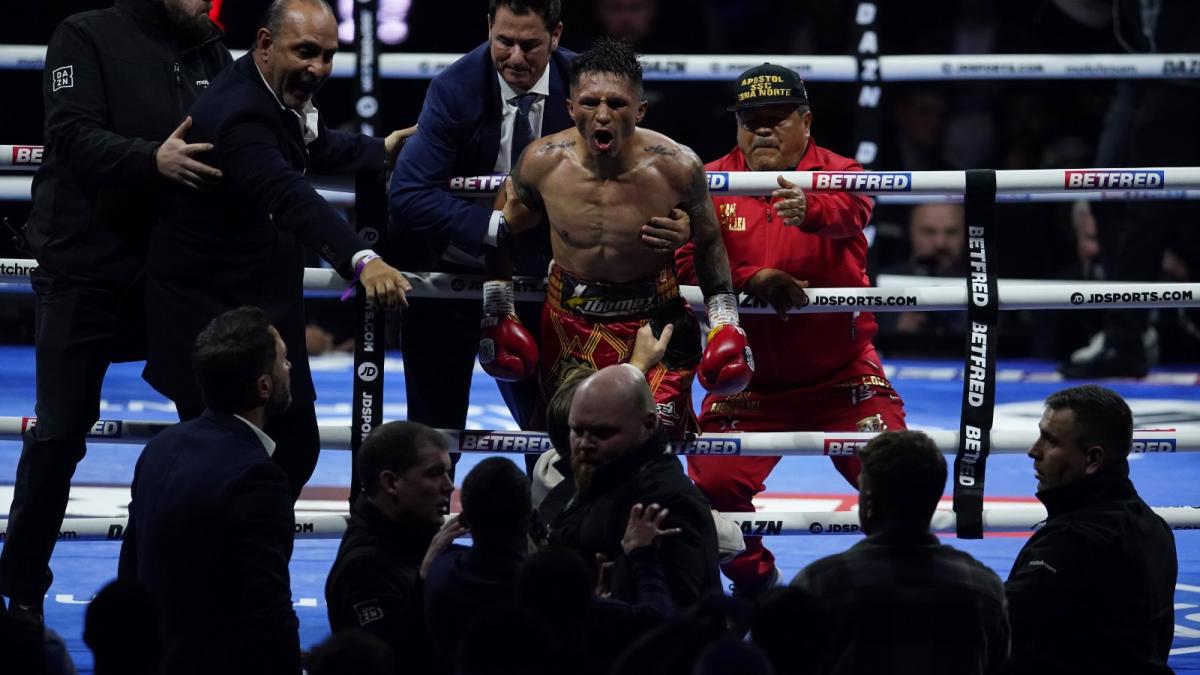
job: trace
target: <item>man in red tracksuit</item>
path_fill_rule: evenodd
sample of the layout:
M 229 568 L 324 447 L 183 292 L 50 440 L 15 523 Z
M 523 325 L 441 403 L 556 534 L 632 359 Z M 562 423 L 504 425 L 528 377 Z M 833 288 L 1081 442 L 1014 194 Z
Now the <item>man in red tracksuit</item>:
M 742 321 L 757 363 L 749 388 L 732 396 L 707 395 L 703 402 L 699 420 L 703 431 L 874 431 L 905 429 L 903 402 L 885 377 L 871 340 L 878 328 L 872 312 L 857 312 L 786 315 L 788 309 L 808 303 L 803 287 L 869 287 L 866 269 L 867 244 L 863 231 L 873 207 L 869 199 L 848 193 L 807 193 L 780 177 L 780 187 L 769 197 L 713 197 L 729 259 L 734 287 L 757 295 L 781 315 L 744 315 Z M 862 171 L 861 164 L 817 146 L 809 137 L 812 117 L 803 83 L 792 70 L 765 63 L 739 76 L 737 102 L 728 109 L 737 113 L 738 145 L 727 155 L 705 166 L 708 171 Z M 718 511 L 753 512 L 752 498 L 766 487 L 763 482 L 780 459 L 776 457 L 688 457 L 689 474 Z M 722 567 L 738 592 L 752 595 L 778 582 L 773 554 L 761 544 L 761 537 L 746 537 L 747 551 Z M 856 489 L 860 466 L 857 457 L 833 457 L 834 466 Z M 693 253 L 690 244 L 677 252 L 677 270 L 681 281 L 693 282 Z

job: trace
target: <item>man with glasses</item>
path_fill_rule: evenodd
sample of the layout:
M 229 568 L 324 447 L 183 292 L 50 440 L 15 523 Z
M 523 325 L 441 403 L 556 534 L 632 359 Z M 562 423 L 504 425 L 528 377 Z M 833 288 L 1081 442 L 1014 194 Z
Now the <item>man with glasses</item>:
M 808 304 L 805 287 L 869 287 L 866 269 L 867 243 L 863 231 L 873 208 L 870 199 L 845 192 L 808 193 L 780 176 L 778 189 L 769 197 L 713 196 L 736 290 L 750 292 L 774 308 L 779 315 L 745 315 L 742 321 L 757 363 L 748 389 L 728 397 L 708 393 L 700 410 L 701 429 L 712 432 L 812 430 L 862 432 L 905 429 L 903 403 L 885 377 L 871 340 L 878 327 L 871 312 L 824 313 L 787 316 L 787 310 Z M 727 155 L 705 166 L 708 171 L 809 171 L 862 172 L 861 164 L 818 146 L 809 136 L 813 117 L 803 83 L 793 70 L 765 63 L 738 76 L 736 90 L 737 146 Z M 690 457 L 689 474 L 718 511 L 754 511 L 753 501 L 779 457 Z M 737 592 L 751 596 L 779 582 L 773 557 L 757 537 L 746 537 L 747 551 L 722 567 Z M 852 454 L 833 457 L 834 466 L 857 489 L 860 463 Z M 694 282 L 692 246 L 679 249 L 676 263 L 681 280 Z

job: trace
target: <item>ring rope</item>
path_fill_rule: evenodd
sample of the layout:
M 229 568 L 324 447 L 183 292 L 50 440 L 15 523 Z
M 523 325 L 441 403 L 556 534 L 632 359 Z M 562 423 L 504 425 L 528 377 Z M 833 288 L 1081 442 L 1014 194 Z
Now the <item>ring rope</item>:
M 754 512 L 729 512 L 720 514 L 735 523 L 745 535 L 777 536 L 862 534 L 857 511 L 803 512 L 779 511 L 758 511 Z M 121 539 L 127 524 L 127 517 L 74 517 L 64 519 L 58 535 L 58 542 L 81 541 L 116 541 Z M 986 508 L 982 512 L 985 532 L 1033 532 L 1046 518 L 1046 510 L 1039 504 L 1031 504 L 1027 507 L 1004 507 Z M 343 514 L 306 514 L 302 512 L 295 515 L 294 531 L 296 539 L 340 539 L 346 530 L 347 516 Z M 1156 507 L 1152 510 L 1164 519 L 1173 530 L 1200 530 L 1200 506 Z M 951 533 L 955 531 L 956 517 L 952 511 L 936 510 L 929 526 L 932 532 Z M 0 518 L 0 533 L 6 532 L 8 521 Z
M 706 433 L 700 437 L 672 443 L 674 453 L 682 455 L 753 456 L 852 456 L 877 433 L 871 432 L 840 432 L 798 431 L 794 432 L 762 432 Z M 553 448 L 545 432 L 508 430 L 443 430 L 454 452 L 538 454 Z M 1136 454 L 1200 452 L 1200 427 L 1176 429 L 1153 429 L 1135 430 L 1130 452 Z M 104 419 L 95 422 L 87 437 L 89 443 L 125 444 L 144 443 L 174 422 Z M 1025 454 L 1039 435 L 1035 428 L 993 428 L 990 438 L 993 454 Z M 320 447 L 332 450 L 349 450 L 353 429 L 344 425 L 319 425 Z M 0 440 L 20 440 L 24 432 L 37 423 L 34 417 L 0 416 Z M 952 430 L 924 431 L 941 449 L 957 448 L 959 433 Z
M 862 79 L 887 82 L 920 81 L 1092 79 L 1185 79 L 1200 76 L 1200 53 L 1172 53 L 1168 54 L 1102 54 L 1056 55 L 1049 54 L 977 55 L 885 55 L 863 61 Z M 750 68 L 769 62 L 791 68 L 808 82 L 859 82 L 860 73 L 855 56 L 646 54 L 641 56 L 645 81 L 725 81 Z M 379 55 L 379 75 L 386 79 L 430 79 L 460 58 L 461 54 L 437 53 L 387 53 Z M 47 47 L 40 45 L 0 45 L 0 70 L 43 70 Z M 357 59 L 352 53 L 340 53 L 334 58 L 332 78 L 353 78 Z M 245 50 L 231 50 L 235 59 L 243 55 Z
M 1120 282 L 1079 282 L 1044 285 L 1001 284 L 999 295 L 1002 310 L 1200 307 L 1200 283 Z M 917 311 L 955 311 L 965 309 L 970 298 L 967 288 L 960 281 L 956 286 L 937 284 L 922 286 L 807 288 L 808 306 L 791 310 L 789 314 L 846 313 L 866 310 L 879 313 Z M 484 277 L 443 273 L 422 273 L 404 272 L 412 287 L 407 297 L 416 298 L 479 300 Z M 348 282 L 330 268 L 305 268 L 304 289 L 320 291 L 344 291 Z M 545 299 L 546 279 L 534 277 L 516 277 L 514 281 L 515 300 L 541 303 Z M 0 282 L 24 282 L 37 265 L 35 259 L 0 259 Z M 776 311 L 749 293 L 739 295 L 739 311 L 748 314 L 772 314 Z M 681 295 L 694 310 L 702 310 L 705 306 L 702 291 L 696 286 L 680 286 Z

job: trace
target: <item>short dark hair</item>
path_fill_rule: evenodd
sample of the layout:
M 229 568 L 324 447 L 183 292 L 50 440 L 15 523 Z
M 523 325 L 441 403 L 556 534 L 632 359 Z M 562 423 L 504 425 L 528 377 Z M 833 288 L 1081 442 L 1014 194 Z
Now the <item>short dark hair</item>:
M 409 421 L 392 421 L 373 429 L 360 446 L 356 459 L 359 479 L 365 493 L 369 498 L 378 492 L 380 473 L 385 470 L 400 474 L 415 466 L 418 462 L 420 449 L 432 446 L 440 450 L 448 450 L 448 440 L 442 433 L 423 424 Z
M 515 534 L 528 531 L 532 509 L 532 502 L 529 478 L 510 460 L 503 457 L 490 457 L 482 461 L 471 470 L 464 480 L 461 491 L 462 514 L 477 544 L 503 543 Z
M 570 86 L 573 90 L 578 86 L 581 76 L 585 73 L 607 73 L 625 77 L 632 86 L 640 93 L 642 89 L 643 71 L 637 54 L 630 44 L 607 36 L 602 36 L 594 41 L 588 50 L 578 55 L 572 63 L 570 71 Z
M 255 383 L 261 375 L 272 373 L 277 355 L 275 339 L 270 329 L 271 325 L 263 311 L 257 307 L 243 306 L 226 312 L 209 322 L 196 338 L 192 353 L 192 367 L 206 407 L 219 412 L 238 413 L 252 409 L 261 404 Z
M 943 494 L 947 478 L 947 465 L 943 454 L 926 434 L 916 431 L 885 431 L 872 438 L 858 453 L 862 466 L 862 472 L 868 475 L 871 496 L 880 509 L 889 519 L 927 526 Z
M 488 14 L 489 22 L 494 22 L 498 7 L 507 7 L 514 15 L 524 15 L 532 12 L 542 17 L 544 26 L 548 32 L 552 33 L 561 20 L 561 0 L 489 0 Z
M 587 366 L 578 366 L 568 370 L 563 377 L 561 382 L 552 395 L 547 405 L 546 422 L 547 433 L 554 448 L 562 456 L 567 456 L 570 451 L 570 439 L 569 414 L 575 391 L 582 382 L 597 371 Z
M 1132 443 L 1133 421 L 1131 409 L 1119 394 L 1110 389 L 1092 384 L 1088 384 L 1069 388 L 1056 392 L 1046 398 L 1045 405 L 1052 410 L 1068 409 L 1073 411 L 1075 420 L 1074 428 L 1075 440 L 1081 450 L 1095 445 L 1103 448 L 1106 455 L 1116 458 L 1127 458 Z
M 311 5 L 318 5 L 323 7 L 332 14 L 332 7 L 324 0 L 273 0 L 264 11 L 260 18 L 258 28 L 266 28 L 273 35 L 278 35 L 282 30 L 284 17 L 293 4 L 302 2 Z

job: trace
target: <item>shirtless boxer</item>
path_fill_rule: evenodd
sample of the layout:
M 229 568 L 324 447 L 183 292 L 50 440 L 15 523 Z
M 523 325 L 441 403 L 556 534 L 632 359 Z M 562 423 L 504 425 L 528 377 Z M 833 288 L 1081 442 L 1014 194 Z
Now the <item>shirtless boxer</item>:
M 539 361 L 535 343 L 514 314 L 511 269 L 500 252 L 493 260 L 485 287 L 480 361 L 487 372 L 500 379 L 522 379 L 537 370 L 544 396 L 553 392 L 560 374 L 572 365 L 586 364 L 596 369 L 627 361 L 639 327 L 650 320 L 657 330 L 669 323 L 676 327 L 664 361 L 646 373 L 664 428 L 678 438 L 694 423 L 689 386 L 698 366 L 701 383 L 708 389 L 733 394 L 745 388 L 754 366 L 738 316 L 726 254 L 708 191 L 704 166 L 692 151 L 660 134 L 637 127 L 647 108 L 641 91 L 642 71 L 636 55 L 628 45 L 604 38 L 572 63 L 569 110 L 576 126 L 530 144 L 507 181 L 503 221 L 511 234 L 532 228 L 544 217 L 549 221 L 553 256 L 541 322 L 543 356 Z M 696 254 L 696 274 L 705 296 L 711 330 L 702 356 L 696 320 L 679 294 L 671 251 L 648 248 L 640 240 L 642 226 L 650 217 L 668 214 L 676 206 L 690 215 Z

